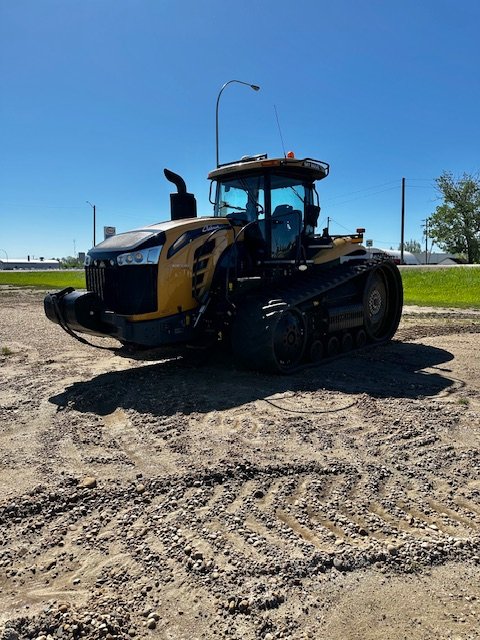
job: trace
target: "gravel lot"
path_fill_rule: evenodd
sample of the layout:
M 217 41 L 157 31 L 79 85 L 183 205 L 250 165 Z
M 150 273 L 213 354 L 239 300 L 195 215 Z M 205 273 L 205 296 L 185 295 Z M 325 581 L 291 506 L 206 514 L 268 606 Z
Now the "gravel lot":
M 480 313 L 407 308 L 395 341 L 286 378 L 236 371 L 225 357 L 217 356 L 201 367 L 176 359 L 140 362 L 77 343 L 43 316 L 42 293 L 2 287 L 0 297 L 0 640 L 76 638 L 243 639 L 480 639 Z

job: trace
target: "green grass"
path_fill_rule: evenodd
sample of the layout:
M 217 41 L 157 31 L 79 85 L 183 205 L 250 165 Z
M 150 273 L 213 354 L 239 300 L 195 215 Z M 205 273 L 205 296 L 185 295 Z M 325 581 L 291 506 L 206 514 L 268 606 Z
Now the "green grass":
M 424 306 L 434 306 L 468 308 L 480 308 L 480 267 L 460 267 L 437 269 L 428 268 L 420 269 L 401 268 L 401 272 L 404 289 L 404 298 L 405 304 Z
M 4 356 L 8 356 L 13 355 L 14 352 L 8 347 L 6 346 L 2 346 L 0 349 L 0 355 Z
M 8 285 L 26 287 L 32 287 L 51 290 L 56 289 L 62 289 L 70 286 L 76 288 L 85 288 L 85 276 L 83 271 L 63 270 L 61 271 L 44 271 L 40 272 L 30 271 L 0 271 L 0 285 Z
M 403 268 L 401 271 L 404 288 L 404 294 L 405 304 L 425 306 L 441 306 L 467 308 L 480 308 L 480 267 L 475 267 L 435 269 L 427 268 L 423 269 Z M 81 289 L 85 287 L 85 277 L 83 271 L 75 271 L 66 270 L 41 272 L 29 271 L 0 271 L 0 284 L 16 286 L 33 287 L 51 290 L 61 289 L 70 286 Z

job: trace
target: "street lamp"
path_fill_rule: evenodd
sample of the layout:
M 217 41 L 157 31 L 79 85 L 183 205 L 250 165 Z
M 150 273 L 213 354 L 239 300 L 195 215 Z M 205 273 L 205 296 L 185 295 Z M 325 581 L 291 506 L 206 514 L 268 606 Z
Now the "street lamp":
M 243 81 L 237 80 L 230 80 L 223 85 L 218 95 L 216 103 L 216 166 L 219 167 L 219 132 L 218 121 L 219 103 L 221 95 L 228 84 L 235 83 L 242 84 L 250 87 L 255 91 L 259 91 L 260 86 L 248 83 Z
M 91 203 L 88 201 L 85 202 L 90 205 L 92 207 L 93 211 L 93 246 L 97 245 L 96 244 L 96 206 Z

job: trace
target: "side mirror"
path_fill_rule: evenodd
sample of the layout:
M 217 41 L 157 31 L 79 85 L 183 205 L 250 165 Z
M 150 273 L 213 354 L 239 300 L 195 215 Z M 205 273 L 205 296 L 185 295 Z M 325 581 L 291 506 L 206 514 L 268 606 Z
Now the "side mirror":
M 320 206 L 312 204 L 305 205 L 306 206 L 304 223 L 305 227 L 311 227 L 315 228 L 317 224 L 320 212 Z
M 215 200 L 212 199 L 212 194 L 214 181 L 210 181 L 209 196 L 209 202 L 213 205 L 214 205 L 216 204 Z

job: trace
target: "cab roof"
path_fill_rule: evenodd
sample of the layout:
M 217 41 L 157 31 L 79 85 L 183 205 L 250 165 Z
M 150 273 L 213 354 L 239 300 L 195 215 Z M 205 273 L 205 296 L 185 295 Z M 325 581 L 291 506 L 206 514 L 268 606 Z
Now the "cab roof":
M 329 164 L 325 162 L 309 158 L 298 159 L 293 157 L 271 158 L 270 160 L 266 154 L 251 156 L 245 156 L 241 159 L 227 164 L 221 165 L 208 174 L 208 178 L 212 180 L 220 180 L 224 177 L 233 177 L 236 175 L 268 170 L 275 172 L 276 168 L 284 174 L 300 175 L 310 180 L 320 180 L 326 177 L 329 172 Z

